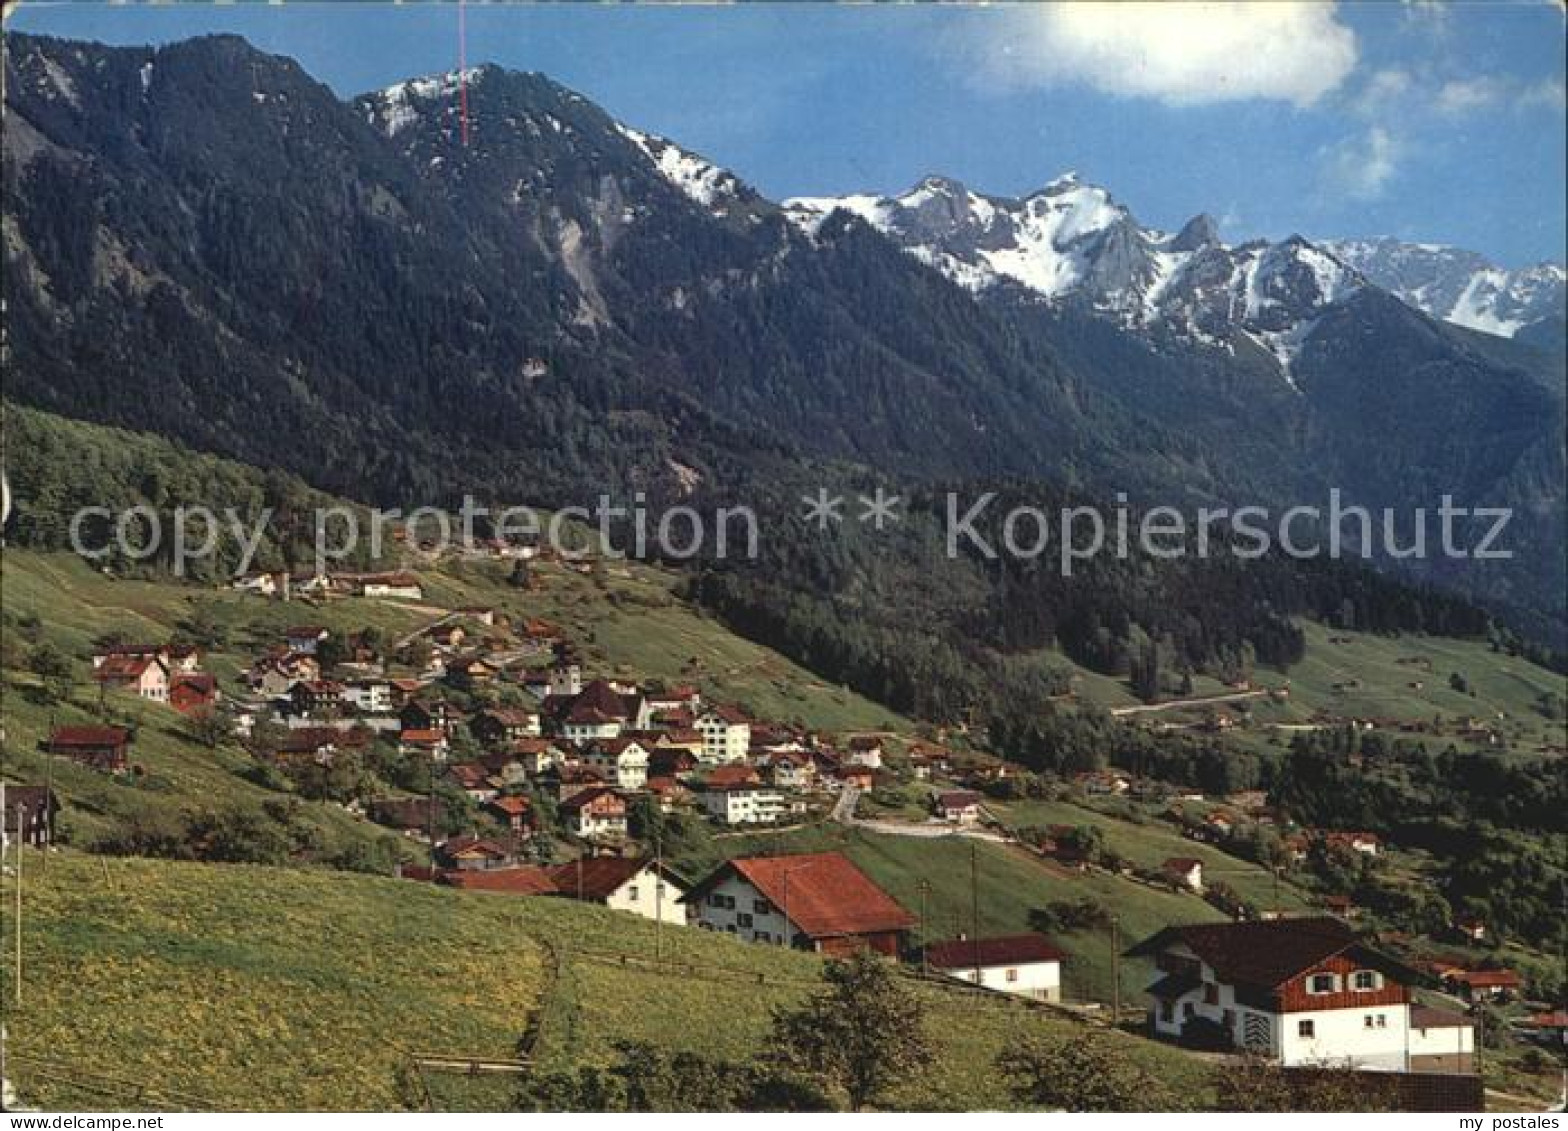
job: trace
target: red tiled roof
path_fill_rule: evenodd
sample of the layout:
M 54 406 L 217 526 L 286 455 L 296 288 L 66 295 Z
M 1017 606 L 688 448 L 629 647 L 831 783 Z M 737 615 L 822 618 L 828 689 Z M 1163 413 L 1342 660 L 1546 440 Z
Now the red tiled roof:
M 599 856 L 558 865 L 548 869 L 548 875 L 557 892 L 571 897 L 597 901 L 606 899 L 646 869 L 655 866 L 651 860 L 616 856 Z M 670 897 L 672 902 L 678 897 L 673 893 Z M 674 878 L 665 870 L 666 878 Z
M 1520 975 L 1510 970 L 1467 970 L 1454 972 L 1450 976 L 1452 980 L 1476 988 L 1515 988 L 1523 984 Z
M 519 816 L 527 814 L 532 807 L 526 798 L 519 796 L 504 796 L 493 799 L 489 804 L 491 808 L 498 810 L 510 816 Z
M 938 795 L 937 801 L 940 808 L 944 809 L 961 809 L 979 805 L 983 803 L 983 798 L 981 794 L 971 791 L 944 791 Z
M 554 893 L 556 889 L 546 870 L 536 866 L 447 872 L 441 875 L 441 883 L 462 889 L 522 895 L 538 895 Z
M 118 746 L 129 742 L 129 732 L 124 728 L 111 726 L 78 725 L 57 727 L 51 734 L 50 744 L 59 747 L 93 747 Z
M 717 766 L 705 775 L 705 785 L 711 789 L 720 789 L 740 785 L 756 784 L 759 780 L 757 773 L 749 766 L 742 764 Z
M 784 907 L 787 886 L 789 917 L 802 932 L 813 938 L 837 937 L 909 929 L 918 921 L 839 852 L 768 857 L 741 858 L 728 861 L 687 896 L 688 901 L 713 886 L 731 872 L 739 875 L 778 907 Z
M 1202 868 L 1202 859 L 1194 858 L 1173 857 L 1166 859 L 1161 866 L 1165 871 L 1178 872 L 1184 874 L 1191 872 L 1195 868 Z
M 958 939 L 933 942 L 926 947 L 926 958 L 930 965 L 939 969 L 967 969 L 979 965 L 985 967 L 1063 961 L 1067 956 L 1045 936 L 1037 933 L 1024 933 L 1015 935 L 967 940 Z

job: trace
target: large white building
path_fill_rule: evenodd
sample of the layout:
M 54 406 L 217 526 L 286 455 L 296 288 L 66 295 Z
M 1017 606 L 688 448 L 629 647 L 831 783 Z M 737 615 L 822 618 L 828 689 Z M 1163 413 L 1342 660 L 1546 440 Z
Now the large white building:
M 1061 1000 L 1061 969 L 1065 956 L 1048 938 L 1035 932 L 1009 936 L 939 941 L 927 944 L 923 957 L 925 965 L 932 971 L 1000 992 L 1054 1003 Z
M 652 860 L 609 856 L 582 859 L 551 868 L 548 874 L 557 894 L 590 902 L 671 924 L 686 925 L 689 909 L 683 901 L 688 887 L 677 875 Z
M 1186 1041 L 1245 1050 L 1284 1065 L 1328 1065 L 1392 1071 L 1468 1071 L 1452 1067 L 1451 1048 L 1461 1041 L 1454 1033 L 1412 1033 L 1411 971 L 1362 943 L 1344 923 L 1327 917 L 1194 925 L 1167 928 L 1129 951 L 1129 957 L 1152 957 L 1162 976 L 1151 986 L 1151 1025 L 1156 1034 Z
M 786 798 L 782 790 L 759 784 L 708 785 L 700 796 L 707 815 L 727 825 L 761 824 L 774 823 L 782 819 L 788 811 Z
M 751 727 L 749 721 L 738 710 L 728 707 L 709 708 L 697 717 L 696 726 L 702 737 L 703 747 L 700 759 L 705 766 L 738 763 L 747 760 L 751 741 Z

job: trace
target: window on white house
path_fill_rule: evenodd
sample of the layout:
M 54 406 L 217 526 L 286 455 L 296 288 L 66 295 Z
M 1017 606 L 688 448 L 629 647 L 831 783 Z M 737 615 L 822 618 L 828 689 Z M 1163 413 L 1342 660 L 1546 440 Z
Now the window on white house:
M 1298 1022 L 1298 1037 L 1311 1039 L 1315 1037 L 1315 1022 L 1310 1019 L 1303 1019 Z
M 1364 1028 L 1370 1029 L 1374 1027 L 1374 1016 L 1369 1014 L 1364 1016 Z
M 1309 979 L 1308 992 L 1312 994 L 1327 994 L 1335 992 L 1338 988 L 1339 982 L 1338 977 L 1333 974 L 1316 974 Z
M 772 906 L 766 899 L 756 899 L 753 903 L 753 908 L 755 913 L 761 915 L 766 915 L 772 912 Z
M 1010 968 L 1006 970 L 1006 981 L 1011 982 L 1016 982 L 1018 979 L 1018 971 L 1014 968 Z
M 1378 972 L 1370 970 L 1360 970 L 1353 973 L 1353 987 L 1358 991 L 1373 991 L 1381 988 L 1382 978 Z
M 639 894 L 637 885 L 632 885 L 627 888 L 627 896 L 628 900 L 637 901 Z
M 1381 1029 L 1386 1027 L 1387 1018 L 1385 1014 L 1378 1014 L 1376 1018 L 1376 1027 Z
M 753 925 L 753 918 L 751 914 L 747 913 L 739 913 L 737 916 L 738 925 L 744 928 L 751 928 Z

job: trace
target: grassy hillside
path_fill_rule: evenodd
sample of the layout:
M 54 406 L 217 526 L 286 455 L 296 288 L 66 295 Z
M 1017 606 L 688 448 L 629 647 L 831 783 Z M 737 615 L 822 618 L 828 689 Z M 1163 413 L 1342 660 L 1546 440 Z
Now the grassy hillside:
M 561 900 L 464 893 L 396 880 L 320 872 L 95 858 L 62 851 L 42 866 L 37 852 L 27 857 L 24 943 L 25 997 L 13 1008 L 9 962 L 3 980 L 15 1076 L 27 1101 L 66 1108 L 113 1101 L 121 1107 L 315 1108 L 494 1107 L 505 1103 L 505 1085 L 407 1071 L 411 1052 L 512 1058 L 525 1031 L 537 1032 L 533 1053 L 541 1069 L 605 1062 L 614 1039 L 639 1038 L 735 1059 L 764 1054 L 771 1005 L 794 1001 L 818 984 L 817 959 L 694 930 L 667 927 L 659 938 L 648 921 Z M 901 1105 L 941 1109 L 1009 1106 L 990 1064 L 1004 1044 L 1035 1031 L 1071 1033 L 1077 1023 L 1014 1004 L 923 986 L 941 1062 L 897 1097 Z M 1190 1103 L 1203 1103 L 1201 1065 L 1184 1054 L 1129 1037 L 1128 1048 Z M 152 1089 L 139 1098 L 125 1081 Z M 12 879 L 3 892 L 9 915 Z

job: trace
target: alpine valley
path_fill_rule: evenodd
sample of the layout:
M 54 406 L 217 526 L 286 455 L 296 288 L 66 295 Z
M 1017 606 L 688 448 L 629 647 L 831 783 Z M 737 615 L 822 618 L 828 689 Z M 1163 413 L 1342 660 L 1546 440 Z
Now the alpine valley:
M 245 463 L 297 473 L 318 488 L 369 502 L 454 501 L 463 493 L 557 505 L 635 489 L 654 501 L 746 497 L 792 512 L 802 491 L 826 481 L 884 482 L 914 497 L 943 484 L 1036 483 L 1088 498 L 1195 505 L 1327 506 L 1329 495 L 1408 516 L 1450 494 L 1459 505 L 1514 508 L 1506 539 L 1515 560 L 1378 564 L 1476 598 L 1523 635 L 1560 643 L 1564 633 L 1563 269 L 1551 265 L 1509 275 L 1466 253 L 1378 241 L 1225 242 L 1205 215 L 1170 234 L 1145 227 L 1107 191 L 1068 174 L 1023 199 L 996 198 L 934 175 L 903 195 L 768 201 L 732 172 L 621 121 L 542 75 L 482 67 L 466 74 L 472 131 L 465 146 L 456 115 L 456 74 L 414 80 L 344 102 L 291 61 L 222 35 L 155 48 L 122 48 L 12 35 L 6 62 L 4 293 L 11 325 L 7 397 L 50 413 L 154 433 Z M 822 580 L 848 591 L 866 580 L 837 548 Z

